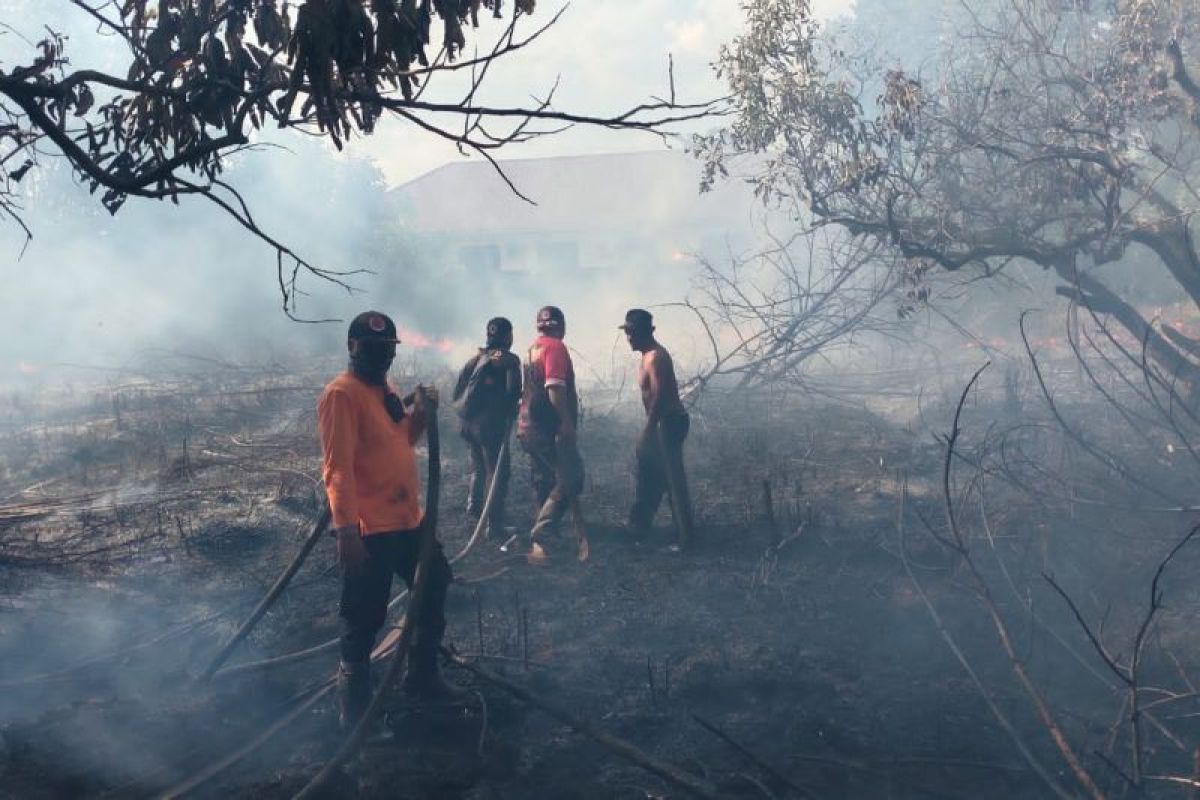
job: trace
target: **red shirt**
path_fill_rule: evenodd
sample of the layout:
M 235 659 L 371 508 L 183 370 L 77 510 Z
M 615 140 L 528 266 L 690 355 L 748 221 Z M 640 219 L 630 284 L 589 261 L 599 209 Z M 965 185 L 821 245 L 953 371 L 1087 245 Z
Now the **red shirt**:
M 562 339 L 545 335 L 537 337 L 531 350 L 531 363 L 535 361 L 534 351 L 541 364 L 545 386 L 558 385 L 574 389 L 574 376 L 573 365 L 568 349 Z
M 526 376 L 520 409 L 518 428 L 519 433 L 524 433 L 533 428 L 551 435 L 557 432 L 559 425 L 558 413 L 550 403 L 546 388 L 552 386 L 561 386 L 567 390 L 569 411 L 573 422 L 578 420 L 577 399 L 573 364 L 567 347 L 561 338 L 539 335 L 529 350 L 526 371 Z

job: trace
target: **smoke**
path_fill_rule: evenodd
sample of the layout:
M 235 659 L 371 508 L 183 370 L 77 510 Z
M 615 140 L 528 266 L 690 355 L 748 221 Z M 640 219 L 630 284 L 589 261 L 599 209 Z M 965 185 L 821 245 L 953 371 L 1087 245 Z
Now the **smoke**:
M 155 352 L 188 352 L 219 358 L 245 357 L 265 359 L 282 352 L 301 351 L 321 339 L 321 329 L 289 323 L 284 317 L 270 249 L 236 227 L 220 210 L 199 200 L 183 200 L 178 209 L 166 203 L 132 202 L 111 218 L 70 177 L 60 162 L 39 175 L 24 217 L 35 234 L 21 255 L 2 262 L 0 375 L 67 363 L 120 368 L 145 368 Z M 267 151 L 239 158 L 230 170 L 230 179 L 248 187 L 247 200 L 265 225 L 323 267 L 355 263 L 357 226 L 370 219 L 370 202 L 382 192 L 370 167 L 362 162 L 336 163 L 318 146 L 306 143 L 297 154 Z M 302 299 L 298 314 L 338 316 L 349 306 L 346 294 L 306 281 L 300 285 L 313 295 Z M 1 247 L 15 256 L 22 246 L 10 227 Z
M 588 233 L 580 246 L 572 229 L 589 227 L 587 219 L 566 219 L 561 230 L 526 236 L 535 250 L 558 246 L 566 235 L 579 256 L 576 263 L 514 271 L 480 270 L 462 262 L 458 240 L 449 247 L 421 227 L 422 219 L 401 202 L 402 192 L 388 192 L 378 169 L 366 160 L 335 155 L 322 143 L 301 139 L 287 149 L 265 148 L 233 158 L 226 179 L 242 190 L 261 227 L 322 268 L 345 271 L 349 288 L 301 274 L 295 315 L 307 319 L 339 321 L 302 325 L 284 315 L 273 251 L 209 202 L 186 198 L 178 205 L 133 200 L 110 217 L 58 161 L 35 173 L 24 215 L 35 236 L 27 245 L 14 227 L 0 229 L 0 251 L 10 255 L 0 266 L 0 385 L 25 385 L 67 378 L 86 379 L 79 367 L 147 373 L 181 365 L 182 356 L 248 364 L 279 363 L 342 352 L 345 321 L 366 307 L 386 311 L 398 321 L 407 348 L 432 364 L 454 364 L 482 342 L 484 324 L 491 316 L 506 315 L 515 323 L 517 348 L 532 339 L 535 310 L 548 302 L 563 307 L 569 319 L 568 341 L 581 357 L 581 374 L 609 379 L 623 343 L 616 330 L 627 307 L 659 305 L 681 300 L 691 288 L 699 238 L 689 231 L 651 231 L 632 214 Z M 657 198 L 638 197 L 637 208 L 668 206 L 695 194 L 699 173 L 683 154 L 662 154 L 670 162 L 683 164 Z M 733 229 L 749 221 L 751 199 L 728 191 L 707 202 L 723 207 L 723 223 Z M 526 204 L 485 167 L 478 170 L 490 201 L 518 214 Z M 664 310 L 664 337 L 691 352 L 695 331 L 688 314 Z M 586 187 L 596 195 L 590 206 L 619 209 L 629 205 L 618 179 Z M 568 188 L 535 195 L 541 210 L 562 205 Z M 709 258 L 721 259 L 730 242 L 719 234 L 705 239 Z M 431 186 L 417 201 L 447 190 Z M 598 248 L 608 254 L 596 264 Z
M 133 580 L 91 583 L 39 574 L 35 586 L 26 586 L 0 617 L 0 658 L 8 667 L 0 685 L 0 774 L 4 774 L 4 796 L 27 796 L 32 784 L 47 796 L 84 796 L 102 788 L 115 788 L 118 794 L 161 784 L 191 759 L 224 753 L 227 742 L 198 735 L 199 730 L 227 729 L 233 724 L 242 736 L 284 701 L 285 689 L 260 684 L 253 694 L 239 693 L 236 698 L 216 697 L 213 703 L 196 703 L 191 696 L 196 664 L 211 655 L 218 641 L 213 628 L 203 623 L 213 612 L 189 581 L 189 592 L 176 593 L 148 578 L 145 593 L 132 589 Z M 248 645 L 244 653 L 253 658 L 259 651 Z

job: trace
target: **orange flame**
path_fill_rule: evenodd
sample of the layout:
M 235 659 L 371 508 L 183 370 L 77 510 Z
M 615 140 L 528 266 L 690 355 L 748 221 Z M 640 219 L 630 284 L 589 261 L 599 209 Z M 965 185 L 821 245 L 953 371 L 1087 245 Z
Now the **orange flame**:
M 448 338 L 433 338 L 412 330 L 401 329 L 399 336 L 402 344 L 419 350 L 428 349 L 434 349 L 441 353 L 448 353 L 454 349 L 457 343 Z

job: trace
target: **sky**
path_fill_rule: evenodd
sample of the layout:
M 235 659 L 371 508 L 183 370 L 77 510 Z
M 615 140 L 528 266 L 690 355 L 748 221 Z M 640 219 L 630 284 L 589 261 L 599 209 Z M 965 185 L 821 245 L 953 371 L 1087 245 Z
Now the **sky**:
M 740 0 L 631 0 L 600 2 L 581 0 L 569 5 L 556 27 L 507 62 L 497 65 L 489 76 L 483 100 L 496 104 L 528 102 L 530 95 L 542 96 L 558 80 L 555 105 L 562 110 L 603 115 L 618 113 L 655 95 L 668 95 L 668 55 L 673 58 L 677 98 L 682 102 L 707 100 L 721 95 L 723 89 L 710 67 L 722 44 L 735 36 L 741 27 Z M 408 125 L 385 125 L 359 147 L 378 164 L 390 186 L 406 182 L 441 164 L 464 157 L 450 144 L 430 137 Z M 657 138 L 636 132 L 620 133 L 598 128 L 573 130 L 506 150 L 506 157 L 529 157 L 649 149 L 661 146 Z M 823 18 L 852 13 L 853 0 L 817 0 L 815 7 Z M 550 19 L 562 5 L 541 0 L 534 15 L 526 21 L 531 31 Z M 490 42 L 499 28 L 495 26 L 481 30 Z

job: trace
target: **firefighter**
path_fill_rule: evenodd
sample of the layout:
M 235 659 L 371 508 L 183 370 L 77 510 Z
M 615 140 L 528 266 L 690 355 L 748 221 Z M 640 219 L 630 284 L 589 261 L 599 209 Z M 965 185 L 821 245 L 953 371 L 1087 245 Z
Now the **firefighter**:
M 561 546 L 559 530 L 563 516 L 582 492 L 585 470 L 577 446 L 578 400 L 572 361 L 564 340 L 566 325 L 563 312 L 555 306 L 545 306 L 537 311 L 536 322 L 538 336 L 529 350 L 525 370 L 525 377 L 518 418 L 518 436 L 530 459 L 532 481 L 536 504 L 536 517 L 530 533 L 531 544 L 528 559 L 533 564 L 545 563 L 549 554 Z
M 521 395 L 521 360 L 511 352 L 513 333 L 511 321 L 503 317 L 496 317 L 487 322 L 485 345 L 461 369 L 453 396 L 460 420 L 460 433 L 468 445 L 472 472 L 467 502 L 467 514 L 477 519 L 482 512 L 489 476 L 494 476 L 496 484 L 486 523 L 487 536 L 502 536 L 504 528 L 506 498 L 510 473 L 509 458 L 500 463 L 500 449 L 516 416 Z
M 638 381 L 647 420 L 636 446 L 635 498 L 629 514 L 629 528 L 637 534 L 648 532 L 664 494 L 668 493 L 681 547 L 690 543 L 693 530 L 693 514 L 683 465 L 682 448 L 689 431 L 690 420 L 680 398 L 676 377 L 670 353 L 656 340 L 652 314 L 644 309 L 631 309 L 626 313 L 624 324 L 618 327 L 624 332 L 632 350 L 641 354 Z
M 387 378 L 399 341 L 394 321 L 380 312 L 367 311 L 353 319 L 348 332 L 349 367 L 326 386 L 318 403 L 318 427 L 323 453 L 323 473 L 337 544 L 337 556 L 343 575 L 339 609 L 341 662 L 338 678 L 340 723 L 351 728 L 361 717 L 371 697 L 370 653 L 385 619 L 393 575 L 398 574 L 411 588 L 418 562 L 421 524 L 420 483 L 414 446 L 425 431 L 428 415 L 437 409 L 436 389 L 420 386 L 403 400 Z M 438 543 L 431 563 L 420 618 L 416 619 L 404 688 L 406 693 L 424 699 L 453 699 L 462 691 L 441 679 L 437 656 L 445 627 L 444 604 L 453 573 Z

